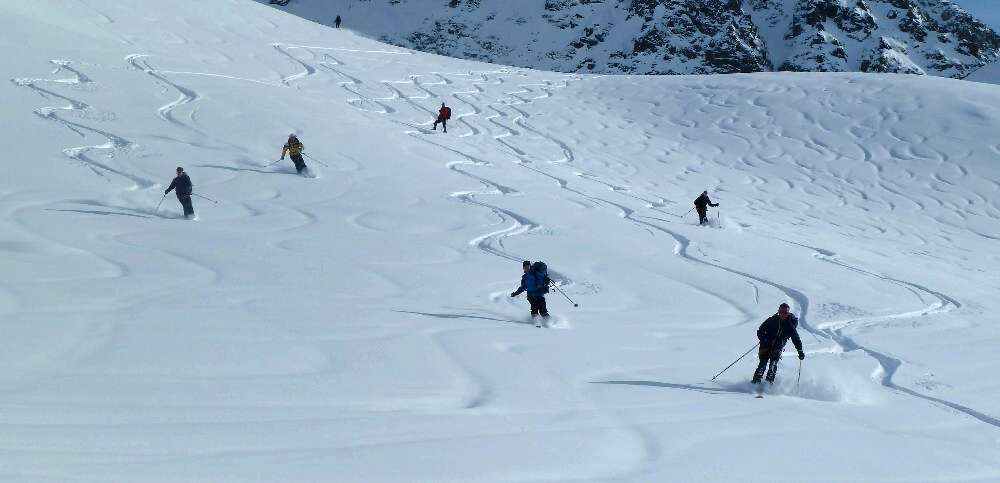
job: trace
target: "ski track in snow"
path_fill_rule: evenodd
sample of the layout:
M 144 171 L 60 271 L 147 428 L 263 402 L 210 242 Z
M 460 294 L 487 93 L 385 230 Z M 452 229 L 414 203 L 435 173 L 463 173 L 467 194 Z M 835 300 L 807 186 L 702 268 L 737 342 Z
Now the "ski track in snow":
M 922 304 L 887 314 L 812 324 L 809 292 L 777 278 L 753 273 L 709 256 L 692 234 L 698 233 L 667 205 L 685 206 L 687 202 L 665 194 L 694 182 L 704 182 L 705 162 L 744 172 L 755 196 L 745 201 L 742 209 L 760 214 L 794 212 L 790 237 L 801 223 L 860 237 L 890 236 L 931 249 L 950 240 L 930 240 L 881 222 L 883 218 L 915 208 L 920 218 L 925 207 L 941 207 L 960 212 L 973 205 L 994 221 L 1000 220 L 1000 204 L 975 192 L 956 198 L 951 189 L 973 175 L 959 163 L 973 153 L 950 153 L 929 137 L 885 130 L 895 145 L 885 149 L 869 141 L 882 129 L 879 123 L 902 119 L 908 112 L 884 110 L 861 122 L 837 111 L 832 95 L 819 101 L 853 133 L 854 147 L 832 144 L 821 134 L 837 132 L 836 122 L 804 113 L 802 122 L 821 128 L 802 138 L 782 132 L 769 139 L 755 139 L 740 121 L 758 129 L 784 114 L 772 110 L 767 95 L 806 96 L 780 83 L 771 90 L 739 98 L 707 79 L 701 89 L 683 88 L 680 95 L 691 101 L 660 120 L 664 125 L 635 126 L 650 143 L 637 142 L 635 153 L 662 149 L 663 158 L 686 155 L 676 179 L 642 185 L 634 179 L 655 176 L 629 160 L 629 151 L 596 159 L 576 152 L 580 139 L 565 139 L 545 129 L 546 121 L 533 110 L 536 104 L 570 102 L 562 92 L 601 76 L 533 73 L 509 67 L 464 73 L 410 72 L 398 79 L 372 78 L 350 58 L 407 58 L 412 52 L 274 43 L 261 49 L 296 68 L 277 82 L 191 70 L 157 70 L 144 54 L 128 55 L 125 62 L 177 98 L 157 108 L 156 115 L 166 124 L 204 138 L 195 114 L 202 94 L 169 78 L 181 75 L 299 90 L 307 83 L 330 79 L 348 95 L 345 103 L 361 115 L 382 118 L 442 157 L 434 162 L 477 185 L 442 195 L 492 215 L 496 221 L 466 243 L 474 250 L 513 264 L 531 257 L 508 246 L 515 237 L 543 236 L 546 223 L 506 205 L 533 192 L 530 186 L 513 185 L 498 176 L 502 167 L 521 170 L 566 194 L 567 201 L 615 218 L 653 239 L 664 238 L 675 260 L 751 286 L 749 298 L 689 283 L 687 289 L 713 299 L 742 318 L 729 326 L 745 326 L 760 318 L 756 304 L 771 305 L 762 291 L 774 289 L 794 305 L 802 328 L 824 352 L 861 352 L 877 363 L 875 378 L 886 390 L 955 412 L 1000 429 L 1000 418 L 964 404 L 925 394 L 893 381 L 905 360 L 862 343 L 852 331 L 884 323 L 952 313 L 963 307 L 956 298 L 923 285 L 845 262 L 835 252 L 779 238 L 797 250 L 808 250 L 814 259 L 858 278 L 905 289 Z M 610 473 L 580 474 L 579 481 L 640 480 L 663 456 L 664 450 L 651 432 L 626 416 L 593 385 L 594 380 L 633 373 L 641 368 L 586 372 L 567 383 L 556 370 L 518 366 L 516 346 L 469 346 L 466 334 L 503 327 L 533 331 L 528 322 L 507 315 L 513 304 L 498 304 L 504 293 L 490 292 L 493 308 L 410 310 L 401 308 L 398 312 L 440 321 L 483 322 L 489 326 L 443 326 L 420 333 L 425 345 L 449 361 L 459 381 L 452 410 L 502 413 L 515 406 L 531 407 L 532 401 L 508 401 L 516 392 L 512 379 L 551 378 L 552 396 L 580 403 L 560 416 L 591 415 L 597 427 L 621 436 L 634 453 Z M 156 289 L 109 298 L 109 310 L 140 305 L 160 296 L 210 288 L 231 275 L 211 263 L 176 250 L 146 246 L 138 231 L 112 233 L 104 239 L 124 253 L 85 252 L 100 275 L 74 281 L 95 284 L 104 279 L 127 279 Z M 57 72 L 69 72 L 69 79 L 11 79 L 17 85 L 64 104 L 36 109 L 34 113 L 83 137 L 97 135 L 104 143 L 67 148 L 62 152 L 105 179 L 114 174 L 132 183 L 120 191 L 147 190 L 159 185 L 123 162 L 136 143 L 87 122 L 97 114 L 92 106 L 62 90 L 98 85 L 70 61 L 52 61 Z M 318 224 L 319 216 L 312 208 L 271 203 L 283 195 L 279 190 L 240 203 L 235 219 L 280 215 L 282 222 L 257 230 L 274 235 Z M 53 252 L 81 253 L 52 233 L 38 233 L 26 220 L 41 207 L 11 199 L 4 215 L 16 229 Z M 824 173 L 798 172 L 769 180 L 754 171 L 794 157 L 791 146 L 807 150 L 832 164 Z M 52 211 L 143 219 L 170 217 L 126 204 L 84 199 L 71 201 L 79 208 Z M 927 184 L 936 188 L 931 195 L 910 194 L 896 180 L 918 177 L 906 167 L 887 168 L 881 161 L 889 157 L 936 166 Z M 175 264 L 190 272 L 171 283 L 158 283 L 134 267 L 128 254 L 142 250 L 159 264 Z M 810 200 L 821 197 L 836 198 L 839 209 L 863 203 L 862 209 L 873 213 L 868 224 L 844 226 L 825 219 L 824 207 Z M 220 185 L 248 176 L 271 173 L 249 162 L 244 165 L 199 164 L 232 177 L 215 182 Z M 113 328 L 95 324 L 89 328 L 97 342 L 67 336 L 68 353 L 85 353 L 110 336 Z M 449 136 L 437 135 L 429 127 L 442 100 L 455 110 Z M 560 287 L 579 297 L 594 282 L 552 269 L 552 275 Z M 857 185 L 857 173 L 839 172 L 836 160 L 861 159 L 871 172 L 872 184 Z M 768 237 L 739 222 L 718 217 L 718 223 L 739 236 Z M 503 374 L 481 361 L 483 351 L 510 359 L 510 374 Z M 15 289 L 0 285 L 0 311 L 18 316 L 24 308 L 5 301 Z M 653 145 L 657 129 L 679 130 L 675 146 Z M 270 241 L 272 248 L 291 251 L 300 240 L 291 235 Z M 554 315 L 551 328 L 572 329 L 571 319 Z M 940 225 L 964 230 L 964 220 L 934 219 Z M 833 191 L 816 178 L 823 175 L 840 182 L 840 191 Z M 718 135 L 705 142 L 690 133 L 706 129 Z M 735 110 L 708 126 L 699 119 Z M 781 199 L 788 190 L 807 194 L 796 201 Z M 700 390 L 700 386 L 663 383 L 663 387 Z M 975 230 L 982 239 L 995 240 L 995 235 Z M 509 156 L 499 160 L 485 145 Z M 207 147 L 220 150 L 233 147 L 222 143 Z M 107 160 L 96 160 L 92 153 L 106 153 Z M 662 107 L 658 100 L 649 102 L 653 111 Z M 18 385 L 5 385 L 13 393 Z
M 146 188 L 155 184 L 152 180 L 129 173 L 126 169 L 114 165 L 113 160 L 121 157 L 134 148 L 134 144 L 125 138 L 98 128 L 68 119 L 59 112 L 73 113 L 80 118 L 87 119 L 94 109 L 88 104 L 51 90 L 56 88 L 75 87 L 95 84 L 92 80 L 80 71 L 72 67 L 72 62 L 64 60 L 52 60 L 51 63 L 57 67 L 55 73 L 66 71 L 72 74 L 73 78 L 51 79 L 11 79 L 14 84 L 32 89 L 44 98 L 65 101 L 68 105 L 45 107 L 35 109 L 35 114 L 44 119 L 51 120 L 60 124 L 82 137 L 92 133 L 105 138 L 106 143 L 67 148 L 62 151 L 66 156 L 78 161 L 99 176 L 107 178 L 107 173 L 123 177 L 131 181 L 139 188 Z M 94 151 L 106 153 L 107 161 L 100 161 L 89 154 Z M 41 87 L 46 84 L 51 84 L 52 88 Z
M 503 86 L 518 76 L 517 70 L 471 73 L 467 77 L 481 76 L 471 89 L 463 89 L 463 79 L 438 73 L 439 82 L 421 82 L 422 74 L 410 74 L 406 80 L 381 80 L 380 84 L 389 94 L 379 97 L 364 96 L 356 89 L 365 83 L 345 70 L 350 66 L 337 59 L 333 66 L 323 61 L 320 66 L 347 80 L 340 83 L 342 89 L 357 97 L 346 102 L 358 110 L 389 116 L 391 121 L 408 128 L 405 133 L 458 159 L 444 164 L 447 168 L 482 185 L 483 189 L 452 192 L 450 196 L 466 204 L 490 210 L 498 218 L 500 227 L 470 240 L 469 244 L 488 254 L 514 262 L 530 257 L 510 252 L 504 248 L 504 239 L 528 234 L 543 229 L 543 225 L 513 211 L 482 200 L 487 196 L 519 196 L 520 190 L 472 173 L 471 169 L 490 168 L 495 164 L 447 140 L 438 142 L 425 127 L 436 113 L 436 104 L 425 104 L 432 100 L 453 100 L 452 135 L 463 143 L 481 142 L 482 138 L 490 139 L 517 159 L 517 165 L 556 182 L 559 187 L 591 202 L 617 209 L 620 217 L 652 234 L 666 234 L 676 243 L 673 254 L 688 262 L 704 266 L 745 280 L 753 286 L 755 304 L 759 302 L 758 283 L 776 289 L 796 306 L 802 328 L 818 342 L 826 341 L 840 352 L 860 351 L 877 362 L 880 384 L 889 390 L 956 411 L 992 426 L 998 426 L 996 417 L 957 403 L 923 394 L 895 383 L 892 377 L 903 363 L 900 359 L 859 343 L 844 333 L 844 328 L 864 323 L 860 320 L 848 322 L 841 328 L 815 328 L 809 322 L 809 296 L 791 286 L 688 254 L 691 240 L 678 232 L 664 227 L 674 221 L 637 214 L 644 208 L 668 214 L 662 207 L 675 202 L 659 195 L 647 196 L 638 193 L 625 183 L 607 180 L 576 165 L 576 156 L 569 144 L 529 124 L 530 114 L 522 107 L 554 97 L 553 90 L 564 88 L 585 77 L 563 74 L 558 85 L 549 80 L 543 83 L 515 83 L 519 90 L 506 90 L 496 102 L 484 102 L 484 85 Z M 959 308 L 960 304 L 952 298 L 917 285 L 883 276 L 840 262 L 817 251 L 817 258 L 853 272 L 876 277 L 885 282 L 908 286 L 923 302 L 925 295 L 938 300 L 925 308 L 881 317 L 898 319 L 919 317 Z M 501 392 L 489 378 L 478 374 L 465 363 L 459 346 L 449 347 L 447 341 L 453 331 L 444 331 L 435 336 L 438 344 L 479 388 L 466 407 L 471 409 L 486 406 L 492 395 Z M 623 431 L 631 433 L 647 449 L 640 465 L 618 476 L 624 478 L 640 475 L 656 461 L 655 444 L 639 427 L 613 416 L 614 412 L 603 408 Z M 549 172 L 546 165 L 570 171 L 573 177 L 592 182 L 611 193 L 641 204 L 637 209 L 570 186 L 566 178 Z M 518 139 L 526 135 L 543 140 L 553 147 L 552 152 L 541 154 L 518 146 Z M 727 305 L 738 309 L 747 318 L 736 325 L 745 324 L 756 317 L 720 293 L 711 293 Z M 399 117 L 401 111 L 390 104 L 403 102 L 410 111 L 426 116 L 427 121 Z M 754 141 L 719 124 L 720 131 L 731 135 L 750 149 Z M 297 76 L 286 77 L 285 82 L 313 75 L 317 70 L 298 58 L 306 71 Z M 601 407 L 593 390 L 584 388 L 580 391 Z M 639 170 L 619 158 L 618 164 L 633 173 Z M 573 280 L 558 273 L 559 284 L 572 285 Z M 472 123 L 484 115 L 487 124 L 480 128 Z M 821 140 L 809 140 L 811 144 L 819 146 L 817 153 L 823 153 Z M 405 93 L 400 87 L 414 87 L 414 94 Z M 377 105 L 378 109 L 367 109 L 364 105 Z M 447 94 L 437 91 L 442 88 L 452 90 Z M 861 148 L 868 160 L 872 156 Z M 462 316 L 454 313 L 447 318 Z
M 797 307 L 801 326 L 817 340 L 822 338 L 834 343 L 840 352 L 861 351 L 876 361 L 882 376 L 880 381 L 882 385 L 899 393 L 929 401 L 963 413 L 977 420 L 995 426 L 1000 419 L 956 403 L 922 394 L 894 383 L 892 377 L 902 364 L 899 359 L 860 344 L 844 334 L 841 328 L 812 328 L 808 322 L 809 299 L 804 293 L 776 282 L 721 265 L 690 256 L 687 252 L 690 241 L 676 232 L 634 218 L 635 211 L 613 202 L 576 191 L 591 200 L 611 205 L 619 209 L 622 217 L 635 223 L 668 234 L 677 244 L 674 254 L 692 262 L 704 264 L 743 278 L 773 287 L 784 293 Z M 478 237 L 470 243 L 491 254 L 513 261 L 524 259 L 493 247 L 502 245 L 502 238 L 521 235 L 541 227 L 499 207 L 476 201 L 473 195 L 510 194 L 514 189 L 505 190 L 495 183 L 480 177 L 462 172 L 488 187 L 486 191 L 454 194 L 465 202 L 488 208 L 503 218 L 504 214 L 514 222 L 510 227 Z M 952 298 L 914 284 L 874 274 L 859 268 L 850 266 L 824 255 L 819 250 L 816 257 L 849 270 L 869 275 L 891 283 L 906 286 L 940 300 L 923 309 L 882 316 L 878 320 L 920 317 L 959 308 L 960 304 Z M 521 90 L 505 92 L 516 100 L 502 103 L 517 114 L 511 122 L 525 131 L 529 131 L 555 144 L 563 152 L 563 157 L 546 161 L 553 164 L 573 162 L 574 156 L 567 144 L 526 124 L 527 113 L 512 106 L 552 97 L 550 92 L 532 97 L 524 96 L 535 93 L 527 84 L 522 84 Z M 494 136 L 494 140 L 509 148 L 524 163 L 530 163 L 527 153 L 505 142 L 504 138 L 520 136 L 520 132 L 498 123 L 495 118 L 507 116 L 498 106 L 491 104 L 486 107 L 498 113 L 488 119 L 502 129 L 502 133 Z M 575 176 L 590 180 L 607 187 L 609 191 L 641 201 L 648 207 L 655 208 L 663 205 L 663 201 L 646 199 L 632 193 L 631 189 L 606 181 L 598 176 L 576 171 Z M 478 160 L 469 155 L 433 142 L 424 140 L 468 159 L 473 166 L 491 166 L 488 162 Z M 473 105 L 473 113 L 462 114 L 462 118 L 482 113 L 482 108 Z M 472 103 L 458 96 L 471 93 L 459 92 L 451 95 L 466 104 Z M 396 98 L 413 101 L 395 89 Z M 855 326 L 863 322 L 856 319 L 844 325 Z M 557 178 L 560 186 L 566 188 L 567 182 Z M 748 147 L 753 145 L 749 139 L 741 138 Z M 427 97 L 442 97 L 430 91 Z M 546 87 L 550 84 L 530 84 Z M 434 111 L 423 109 L 432 115 Z M 454 165 L 448 167 L 454 170 Z
M 191 125 L 194 121 L 194 110 L 189 111 L 188 116 L 188 122 L 184 122 L 179 120 L 173 115 L 173 111 L 178 108 L 197 101 L 200 99 L 200 95 L 193 91 L 177 84 L 169 80 L 150 65 L 147 60 L 147 56 L 139 54 L 134 54 L 126 57 L 126 62 L 135 69 L 143 72 L 154 78 L 160 83 L 178 92 L 179 96 L 176 100 L 168 103 L 160 108 L 157 113 L 163 119 L 174 124 L 188 129 L 198 131 L 195 127 Z
M 450 98 L 468 107 L 469 111 L 458 111 L 453 103 L 452 133 L 456 132 L 454 120 L 460 121 L 466 131 L 456 137 L 467 142 L 470 137 L 480 138 L 490 129 L 478 129 L 470 122 L 469 118 L 480 117 L 488 108 L 497 114 L 486 119 L 502 130 L 501 134 L 489 136 L 519 158 L 524 163 L 529 163 L 526 152 L 505 141 L 506 137 L 521 136 L 520 132 L 497 122 L 495 117 L 508 116 L 502 109 L 550 98 L 552 94 L 548 89 L 565 88 L 570 80 L 580 80 L 581 76 L 567 76 L 558 87 L 548 82 L 541 84 L 517 84 L 520 90 L 503 92 L 507 99 L 486 105 L 478 104 L 483 84 L 503 86 L 508 78 L 517 74 L 507 70 L 469 73 L 468 77 L 480 76 L 472 90 L 453 90 L 448 96 L 437 93 L 431 88 L 446 87 L 454 89 L 459 82 L 443 74 L 436 74 L 440 82 L 419 82 L 421 74 L 412 74 L 405 80 L 379 82 L 391 95 L 372 99 L 361 95 L 354 89 L 363 83 L 358 77 L 345 73 L 346 63 L 335 59 L 335 67 L 324 61 L 321 66 L 348 80 L 339 84 L 346 92 L 360 97 L 346 102 L 360 111 L 389 115 L 397 114 L 398 110 L 387 106 L 391 102 L 402 101 L 415 111 L 433 120 L 437 108 L 422 105 L 419 101 Z M 471 168 L 490 168 L 493 163 L 470 153 L 426 137 L 433 131 L 404 129 L 405 133 L 458 159 L 445 164 L 446 168 L 482 185 L 482 189 L 451 192 L 449 196 L 463 203 L 489 210 L 499 219 L 497 224 L 505 227 L 485 233 L 470 240 L 468 244 L 487 254 L 514 262 L 529 258 L 523 255 L 509 252 L 504 246 L 504 239 L 528 234 L 543 229 L 542 225 L 516 212 L 482 200 L 486 196 L 518 196 L 518 190 L 467 171 Z M 462 354 L 467 348 L 460 344 L 448 344 L 450 335 L 467 329 L 437 331 L 431 338 L 455 363 L 477 389 L 464 405 L 465 409 L 480 409 L 486 407 L 497 390 L 496 384 L 470 367 L 470 360 Z M 640 429 L 621 420 L 598 404 L 598 411 L 606 414 L 611 424 L 635 439 L 637 447 L 645 448 L 642 467 L 650 465 L 655 459 L 655 442 Z M 524 111 L 515 111 L 514 123 L 557 146 L 561 157 L 546 161 L 552 163 L 570 163 L 574 156 L 568 145 L 523 124 Z M 571 287 L 574 281 L 554 268 L 550 275 L 560 286 Z M 441 318 L 461 318 L 460 314 L 431 314 L 414 312 L 418 315 Z M 420 95 L 407 95 L 397 86 L 413 86 Z M 409 128 L 422 121 L 390 119 Z M 630 477 L 643 471 L 633 468 L 615 477 Z M 382 108 L 372 111 L 363 107 L 365 103 L 375 103 Z M 304 64 L 305 72 L 312 74 L 317 69 Z M 307 76 L 303 74 L 284 78 L 289 81 Z M 306 64 L 303 60 L 295 59 L 295 63 Z M 490 317 L 471 315 L 473 319 Z M 534 91 L 530 86 L 540 86 Z

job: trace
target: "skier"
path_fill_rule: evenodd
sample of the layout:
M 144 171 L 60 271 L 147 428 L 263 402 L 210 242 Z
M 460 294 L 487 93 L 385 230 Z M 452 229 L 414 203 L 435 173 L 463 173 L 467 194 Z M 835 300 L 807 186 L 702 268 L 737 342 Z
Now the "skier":
M 340 16 L 338 15 L 337 15 L 334 21 L 335 25 L 335 28 L 339 29 L 342 21 Z
M 447 120 L 449 120 L 451 116 L 451 109 L 444 104 L 446 103 L 442 103 L 440 108 L 438 117 L 435 122 L 432 129 L 436 131 L 436 127 L 440 122 L 443 126 L 444 133 L 447 133 Z
M 193 185 L 190 179 L 182 167 L 177 167 L 176 170 L 177 175 L 163 194 L 167 195 L 170 191 L 175 190 L 176 197 L 181 204 L 183 208 L 185 219 L 191 219 L 194 215 L 194 211 L 191 197 L 193 190 Z
M 307 167 L 302 156 L 302 152 L 304 151 L 304 146 L 298 139 L 295 134 L 290 134 L 288 138 L 288 142 L 284 144 L 280 160 L 285 159 L 285 154 L 288 153 L 292 160 L 298 173 L 301 174 Z
M 778 306 L 778 312 L 767 319 L 761 324 L 757 332 L 757 336 L 759 340 L 759 363 L 755 371 L 751 383 L 760 384 L 766 368 L 767 370 L 766 381 L 773 383 L 776 375 L 777 368 L 784 346 L 790 337 L 798 353 L 799 360 L 803 360 L 805 356 L 797 329 L 798 321 L 795 315 L 790 313 L 788 304 L 783 303 Z
M 548 278 L 546 265 L 542 262 L 536 262 L 533 264 L 529 261 L 523 261 L 522 266 L 524 272 L 521 278 L 521 283 L 518 289 L 510 294 L 512 298 L 516 297 L 523 292 L 527 292 L 527 299 L 530 305 L 531 315 L 535 322 L 536 327 L 541 327 L 541 323 L 537 318 L 538 314 L 546 321 L 549 316 L 546 305 L 545 295 L 548 291 L 548 286 L 551 281 Z
M 707 213 L 707 206 L 718 207 L 719 203 L 712 203 L 708 195 L 707 191 L 704 191 L 694 202 L 695 207 L 699 217 L 699 225 L 702 225 L 708 222 Z

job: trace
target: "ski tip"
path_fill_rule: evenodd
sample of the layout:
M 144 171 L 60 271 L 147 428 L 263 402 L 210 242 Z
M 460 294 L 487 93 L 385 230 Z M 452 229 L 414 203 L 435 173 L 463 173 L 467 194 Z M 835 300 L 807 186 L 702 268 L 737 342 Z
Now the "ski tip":
M 760 399 L 764 397 L 763 395 L 756 395 L 755 398 Z

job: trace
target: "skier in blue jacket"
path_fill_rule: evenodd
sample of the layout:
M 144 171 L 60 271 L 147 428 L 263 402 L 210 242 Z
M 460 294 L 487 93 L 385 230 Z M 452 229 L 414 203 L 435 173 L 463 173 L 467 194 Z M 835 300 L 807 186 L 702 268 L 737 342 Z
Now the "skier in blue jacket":
M 549 279 L 547 271 L 544 264 L 538 263 L 533 267 L 530 261 L 526 260 L 520 264 L 525 273 L 521 276 L 521 286 L 509 295 L 515 298 L 523 292 L 528 292 L 528 303 L 531 304 L 531 317 L 534 318 L 539 315 L 545 318 L 549 317 L 549 311 L 545 306 L 545 295 L 549 290 Z

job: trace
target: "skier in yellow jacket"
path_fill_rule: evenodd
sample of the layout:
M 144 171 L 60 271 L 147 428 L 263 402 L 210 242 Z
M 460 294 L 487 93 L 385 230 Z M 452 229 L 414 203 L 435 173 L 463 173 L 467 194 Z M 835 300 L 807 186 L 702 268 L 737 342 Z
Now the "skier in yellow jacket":
M 293 162 L 298 173 L 301 174 L 307 167 L 304 161 L 302 154 L 304 150 L 304 146 L 298 139 L 295 134 L 290 134 L 288 138 L 288 142 L 284 144 L 281 156 L 282 161 L 285 157 L 286 153 L 289 154 Z

